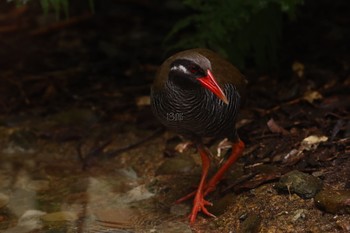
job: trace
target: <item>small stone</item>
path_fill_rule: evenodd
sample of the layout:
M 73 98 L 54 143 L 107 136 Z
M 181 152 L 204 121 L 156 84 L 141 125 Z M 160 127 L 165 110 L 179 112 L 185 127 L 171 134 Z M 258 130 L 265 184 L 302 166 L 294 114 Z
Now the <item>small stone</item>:
M 18 220 L 18 222 L 16 226 L 9 228 L 5 231 L 1 231 L 4 233 L 27 233 L 35 231 L 36 232 L 42 228 L 42 223 L 40 219 L 40 217 L 46 214 L 47 213 L 37 210 L 27 210 Z
M 142 184 L 132 189 L 125 193 L 119 194 L 116 195 L 119 204 L 120 203 L 125 204 L 137 201 L 148 199 L 154 196 L 155 194 L 150 192 L 146 187 L 144 184 Z
M 96 215 L 96 220 L 102 225 L 107 227 L 120 228 L 129 228 L 133 225 L 134 225 L 135 220 L 139 218 L 140 214 L 135 210 L 128 208 L 119 208 L 117 209 L 106 209 L 96 210 L 94 213 L 95 217 Z
M 40 229 L 42 226 L 40 218 L 47 213 L 42 211 L 36 210 L 28 210 L 19 218 L 18 223 L 19 226 L 25 226 L 29 229 Z
M 243 233 L 258 233 L 260 229 L 261 217 L 255 214 L 250 214 L 252 215 L 248 215 L 248 217 L 242 222 L 240 231 L 238 232 Z
M 9 197 L 7 195 L 0 193 L 0 210 L 3 206 L 4 207 L 8 204 L 9 200 Z
M 291 192 L 289 193 L 295 193 L 299 196 L 306 199 L 314 197 L 318 191 L 320 191 L 323 185 L 322 181 L 316 177 L 296 170 L 294 170 L 282 176 L 279 181 L 276 185 L 275 188 L 279 190 Z
M 72 212 L 66 211 L 61 211 L 59 212 L 55 212 L 47 214 L 41 217 L 42 220 L 48 222 L 52 222 L 69 221 L 76 221 L 78 218 L 77 214 Z
M 33 220 L 39 220 L 37 219 L 44 215 L 48 213 L 42 211 L 36 210 L 28 210 L 19 218 L 18 222 L 22 224 L 28 222 L 29 222 Z
M 321 190 L 315 197 L 315 202 L 316 206 L 326 211 L 334 214 L 343 213 L 350 213 L 350 190 Z
M 233 204 L 235 199 L 233 194 L 227 194 L 218 200 L 214 200 L 212 206 L 207 206 L 208 211 L 213 214 L 217 216 L 221 215 L 222 214 L 226 211 L 229 206 Z

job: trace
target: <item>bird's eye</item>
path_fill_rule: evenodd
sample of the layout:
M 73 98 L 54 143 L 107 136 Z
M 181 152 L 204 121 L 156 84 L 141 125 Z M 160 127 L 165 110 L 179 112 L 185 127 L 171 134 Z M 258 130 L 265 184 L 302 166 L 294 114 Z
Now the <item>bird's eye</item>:
M 189 71 L 193 74 L 196 74 L 200 72 L 200 71 L 199 67 L 193 65 L 189 67 Z

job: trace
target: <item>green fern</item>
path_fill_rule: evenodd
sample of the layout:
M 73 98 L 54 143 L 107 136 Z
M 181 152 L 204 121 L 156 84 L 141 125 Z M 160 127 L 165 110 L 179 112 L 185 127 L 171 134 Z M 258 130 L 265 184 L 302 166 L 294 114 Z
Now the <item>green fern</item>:
M 194 12 L 185 18 L 178 21 L 166 37 L 165 42 L 169 50 L 174 50 L 198 47 L 207 47 L 217 51 L 227 57 L 240 67 L 244 67 L 247 59 L 253 60 L 258 67 L 264 69 L 278 65 L 278 51 L 281 38 L 282 22 L 283 13 L 287 13 L 290 17 L 294 16 L 297 6 L 303 2 L 303 0 L 225 0 L 219 1 L 215 0 L 183 0 L 183 4 Z
M 62 11 L 67 19 L 69 16 L 69 4 L 68 0 L 40 0 L 41 5 L 44 12 L 47 15 L 51 8 L 52 9 L 54 10 L 56 16 L 56 20 L 60 18 L 60 14 Z

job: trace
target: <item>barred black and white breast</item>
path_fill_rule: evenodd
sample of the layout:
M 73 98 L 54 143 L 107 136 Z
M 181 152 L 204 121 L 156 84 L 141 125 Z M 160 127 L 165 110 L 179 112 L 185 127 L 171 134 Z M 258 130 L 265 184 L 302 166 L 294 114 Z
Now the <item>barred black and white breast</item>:
M 191 140 L 201 140 L 204 138 L 214 138 L 218 139 L 225 138 L 234 139 L 236 135 L 235 125 L 236 117 L 244 93 L 243 92 L 246 82 L 243 76 L 235 67 L 212 51 L 205 49 L 193 49 L 178 53 L 168 59 L 162 64 L 151 89 L 151 104 L 153 112 L 160 122 L 170 129 Z

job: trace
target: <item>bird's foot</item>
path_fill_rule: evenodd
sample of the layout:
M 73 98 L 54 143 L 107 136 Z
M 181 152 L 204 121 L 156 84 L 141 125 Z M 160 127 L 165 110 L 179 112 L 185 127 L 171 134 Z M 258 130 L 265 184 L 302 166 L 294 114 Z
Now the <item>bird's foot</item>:
M 199 194 L 197 193 L 196 197 L 195 197 L 193 206 L 191 214 L 189 215 L 190 223 L 192 224 L 195 222 L 198 212 L 200 212 L 200 211 L 207 215 L 211 217 L 216 217 L 216 216 L 210 213 L 205 206 L 207 205 L 211 206 L 214 205 L 210 202 L 205 200 L 203 196 L 203 194 Z

